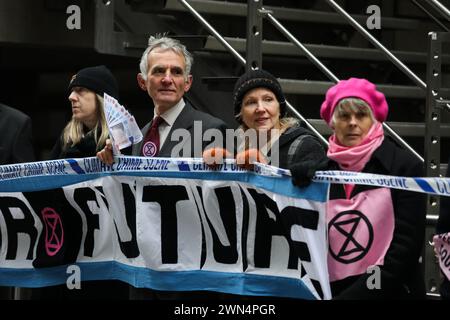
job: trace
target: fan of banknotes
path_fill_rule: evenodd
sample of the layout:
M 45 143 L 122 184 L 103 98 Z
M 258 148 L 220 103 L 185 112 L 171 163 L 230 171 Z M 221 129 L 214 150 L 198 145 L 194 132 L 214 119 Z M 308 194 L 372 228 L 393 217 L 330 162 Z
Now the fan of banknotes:
M 114 98 L 104 93 L 104 110 L 106 119 L 109 129 L 114 151 L 117 151 L 137 143 L 141 141 L 143 137 L 138 125 L 137 124 L 134 117 Z

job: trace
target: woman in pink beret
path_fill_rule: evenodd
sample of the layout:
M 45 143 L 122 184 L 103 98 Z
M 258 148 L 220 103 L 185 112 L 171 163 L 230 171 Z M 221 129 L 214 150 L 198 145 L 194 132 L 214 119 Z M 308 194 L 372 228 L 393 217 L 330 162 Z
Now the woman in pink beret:
M 328 266 L 332 291 L 334 299 L 420 299 L 425 297 L 424 281 L 421 266 L 419 262 L 424 242 L 425 226 L 425 197 L 418 193 L 389 188 L 347 184 L 332 184 L 327 209 L 329 240 Z M 339 82 L 328 90 L 320 111 L 321 116 L 334 132 L 329 139 L 329 149 L 327 155 L 330 160 L 327 170 L 338 170 L 411 177 L 424 175 L 422 163 L 384 134 L 382 123 L 387 119 L 388 106 L 384 95 L 376 89 L 375 85 L 364 79 L 351 78 Z

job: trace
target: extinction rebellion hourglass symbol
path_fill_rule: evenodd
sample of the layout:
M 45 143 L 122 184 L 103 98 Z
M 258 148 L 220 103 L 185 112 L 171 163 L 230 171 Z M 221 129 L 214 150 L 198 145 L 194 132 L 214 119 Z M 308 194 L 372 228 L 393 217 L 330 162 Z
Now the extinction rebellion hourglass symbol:
M 45 246 L 46 252 L 48 256 L 53 256 L 57 254 L 63 245 L 64 239 L 64 232 L 60 216 L 53 208 L 45 207 L 41 212 L 44 223 L 45 229 Z
M 329 223 L 329 233 L 333 232 L 336 235 L 335 242 L 330 243 L 329 252 L 335 260 L 345 264 L 349 264 L 362 259 L 369 251 L 372 245 L 374 238 L 374 234 L 373 227 L 367 217 L 359 211 L 355 210 L 349 210 L 337 214 Z

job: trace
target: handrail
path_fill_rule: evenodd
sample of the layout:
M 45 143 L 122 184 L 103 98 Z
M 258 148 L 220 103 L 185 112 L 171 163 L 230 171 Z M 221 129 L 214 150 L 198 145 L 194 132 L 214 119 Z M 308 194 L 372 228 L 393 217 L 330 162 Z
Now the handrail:
M 244 58 L 230 45 L 228 43 L 198 12 L 185 0 L 177 0 L 184 6 L 185 6 L 188 11 L 196 18 L 197 18 L 200 23 L 227 49 L 231 52 L 234 57 L 238 59 L 241 64 L 246 65 L 246 59 Z M 286 101 L 288 109 L 293 113 L 298 116 L 313 133 L 317 135 L 320 140 L 328 146 L 328 142 L 307 120 L 307 119 L 302 116 L 288 101 Z
M 184 7 L 194 15 L 195 19 L 196 17 L 202 25 L 209 30 L 209 32 L 213 34 L 213 35 L 225 48 L 229 50 L 232 55 L 244 65 L 246 64 L 246 60 L 230 45 L 228 43 L 203 17 L 186 1 L 184 0 L 178 0 Z
M 287 100 L 286 103 L 291 112 L 295 114 L 299 119 L 305 123 L 309 130 L 311 130 L 324 144 L 328 146 L 329 143 L 328 142 L 320 133 L 320 132 L 315 129 L 309 122 L 309 121 L 300 114 Z
M 362 34 L 368 40 L 375 46 L 383 52 L 388 58 L 392 62 L 403 72 L 420 87 L 426 90 L 427 86 L 425 82 L 418 77 L 405 65 L 386 48 L 379 42 L 342 8 L 333 0 L 326 0 L 328 4 L 332 7 L 346 19 L 350 22 L 350 24 Z M 407 146 L 408 150 L 412 151 L 423 163 L 424 159 L 416 152 L 411 148 Z M 446 106 L 450 111 L 450 104 L 446 104 Z
M 272 15 L 269 10 L 263 10 L 262 12 L 277 29 L 284 35 L 303 52 L 310 61 L 317 67 L 331 80 L 336 83 L 340 80 L 324 65 L 300 42 L 275 18 Z
M 429 3 L 439 12 L 441 13 L 441 15 L 449 21 L 450 21 L 450 10 L 448 9 L 438 1 L 436 0 L 425 0 Z
M 302 44 L 275 18 L 272 15 L 268 10 L 263 9 L 262 12 L 276 28 L 301 50 L 311 62 L 323 72 L 328 78 L 336 83 L 339 81 L 339 78 L 337 77 L 324 65 Z M 391 136 L 423 162 L 424 162 L 424 158 L 419 154 L 402 139 L 389 125 L 383 122 L 383 126 Z
M 423 6 L 415 0 L 411 0 L 415 5 L 432 19 L 437 24 L 443 29 L 446 31 L 450 31 L 445 25 Z
M 349 21 L 357 29 L 377 47 L 383 51 L 393 63 L 409 76 L 412 80 L 422 88 L 426 90 L 426 84 L 418 77 L 405 65 L 371 35 L 355 20 L 344 10 L 332 0 L 327 0 L 327 2 Z M 260 13 L 266 16 L 272 24 L 276 27 L 292 42 L 301 49 L 308 59 L 322 71 L 328 78 L 336 83 L 340 80 L 324 65 L 303 45 L 294 37 L 273 17 L 269 11 L 263 8 Z M 231 52 L 233 56 L 239 60 L 245 66 L 247 61 L 213 28 L 189 3 L 185 0 L 177 0 L 223 45 L 223 46 Z M 387 124 L 383 122 L 383 126 L 391 136 L 412 153 L 420 160 L 424 163 L 424 158 L 412 148 Z M 329 144 L 324 137 L 289 103 L 287 103 L 289 110 L 299 117 L 306 125 L 312 131 L 326 144 Z
M 388 58 L 416 84 L 423 89 L 426 89 L 426 83 L 423 81 L 416 75 L 404 64 L 394 55 L 385 47 L 377 40 L 343 9 L 333 0 L 326 0 L 331 7 L 332 7 L 346 19 L 356 29 L 368 40 L 376 47 L 382 51 Z
M 378 41 L 367 31 L 352 17 L 333 0 L 326 0 L 331 7 L 332 7 L 346 19 L 350 22 L 351 25 L 366 37 L 372 44 L 383 52 L 388 58 L 392 62 L 404 73 L 422 89 L 426 90 L 427 86 L 425 82 L 423 81 L 416 75 L 404 64 L 394 55 Z M 450 110 L 450 104 L 446 104 L 447 109 Z M 423 162 L 423 158 L 419 156 L 419 157 Z

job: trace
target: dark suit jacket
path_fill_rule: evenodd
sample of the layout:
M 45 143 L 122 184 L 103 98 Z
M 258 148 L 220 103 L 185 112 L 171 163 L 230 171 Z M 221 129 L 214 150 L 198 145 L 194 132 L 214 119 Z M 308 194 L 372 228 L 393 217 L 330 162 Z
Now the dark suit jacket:
M 202 141 L 203 133 L 208 129 L 217 129 L 221 131 L 224 139 L 219 143 L 222 144 L 225 139 L 225 131 L 227 127 L 223 121 L 210 115 L 195 109 L 186 100 L 186 104 L 171 128 L 167 138 L 162 146 L 158 155 L 160 157 L 170 157 L 174 156 L 179 157 L 201 157 L 202 153 L 196 155 L 194 151 L 195 139 L 198 145 L 200 142 L 201 152 L 212 142 L 210 141 Z M 144 138 L 141 142 L 133 146 L 132 155 L 141 156 L 142 144 L 151 125 L 151 121 L 141 130 Z M 177 140 L 171 141 L 172 133 L 178 129 L 186 129 L 189 134 L 189 139 L 179 138 L 175 136 Z M 188 152 L 181 154 L 172 155 L 172 150 L 181 150 L 183 146 Z M 196 126 L 199 127 L 201 122 L 201 130 L 197 129 L 194 136 L 194 121 L 200 121 Z
M 32 144 L 32 139 L 31 120 L 28 116 L 17 110 L 0 103 L 0 165 L 23 162 L 30 162 L 35 161 L 35 157 Z

